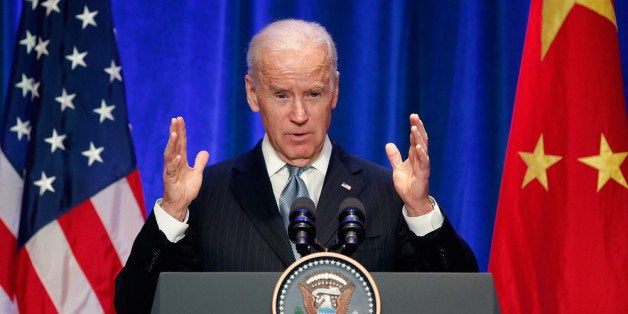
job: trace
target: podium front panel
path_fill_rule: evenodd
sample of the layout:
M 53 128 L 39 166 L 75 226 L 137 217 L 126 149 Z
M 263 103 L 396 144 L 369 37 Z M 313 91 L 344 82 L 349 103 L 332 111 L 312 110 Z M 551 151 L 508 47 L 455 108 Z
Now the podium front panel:
M 231 272 L 227 273 L 211 272 L 184 273 L 179 272 L 164 272 L 160 276 L 151 313 L 271 313 L 273 290 L 282 273 L 245 273 Z M 499 307 L 495 292 L 492 275 L 488 273 L 371 273 L 381 295 L 381 313 L 500 313 Z

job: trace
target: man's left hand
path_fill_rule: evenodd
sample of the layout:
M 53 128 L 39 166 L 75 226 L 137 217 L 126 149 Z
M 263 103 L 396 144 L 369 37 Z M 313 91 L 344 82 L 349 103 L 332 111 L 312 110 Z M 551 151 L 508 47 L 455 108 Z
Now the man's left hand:
M 429 190 L 429 186 L 430 164 L 428 152 L 428 136 L 422 121 L 417 114 L 411 114 L 409 119 L 410 121 L 410 145 L 407 159 L 403 161 L 399 150 L 394 143 L 389 143 L 385 145 L 386 153 L 393 169 L 393 180 L 395 188 L 397 192 L 404 202 L 409 216 L 418 216 L 426 214 L 433 210 L 432 204 L 428 196 Z

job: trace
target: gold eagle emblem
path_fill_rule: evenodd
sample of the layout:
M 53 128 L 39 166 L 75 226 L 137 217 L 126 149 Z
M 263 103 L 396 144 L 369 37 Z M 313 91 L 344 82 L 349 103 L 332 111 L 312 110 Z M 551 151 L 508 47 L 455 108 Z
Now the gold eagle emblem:
M 302 281 L 298 285 L 302 295 L 304 307 L 307 314 L 344 314 L 348 311 L 352 294 L 355 288 L 352 282 L 339 273 L 323 271 L 324 272 L 316 272 L 308 276 Z

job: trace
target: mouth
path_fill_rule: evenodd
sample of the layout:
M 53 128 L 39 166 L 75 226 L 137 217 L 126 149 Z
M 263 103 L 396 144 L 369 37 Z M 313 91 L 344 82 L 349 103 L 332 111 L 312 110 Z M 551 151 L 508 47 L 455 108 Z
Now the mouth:
M 301 133 L 287 133 L 287 136 L 295 140 L 302 140 L 304 139 L 312 133 L 308 132 L 305 132 Z

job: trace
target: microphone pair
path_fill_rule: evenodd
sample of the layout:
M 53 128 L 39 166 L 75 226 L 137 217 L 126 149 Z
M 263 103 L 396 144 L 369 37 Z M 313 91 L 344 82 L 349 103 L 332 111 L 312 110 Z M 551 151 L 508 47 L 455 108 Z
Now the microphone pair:
M 343 201 L 339 207 L 338 220 L 338 240 L 328 249 L 316 241 L 315 212 L 315 205 L 312 200 L 306 197 L 299 197 L 293 202 L 289 216 L 290 222 L 288 228 L 289 239 L 295 244 L 297 252 L 303 256 L 310 254 L 311 250 L 314 249 L 321 251 L 339 250 L 341 254 L 348 256 L 352 255 L 365 237 L 364 220 L 365 222 L 364 206 L 362 202 L 356 198 L 348 198 Z

